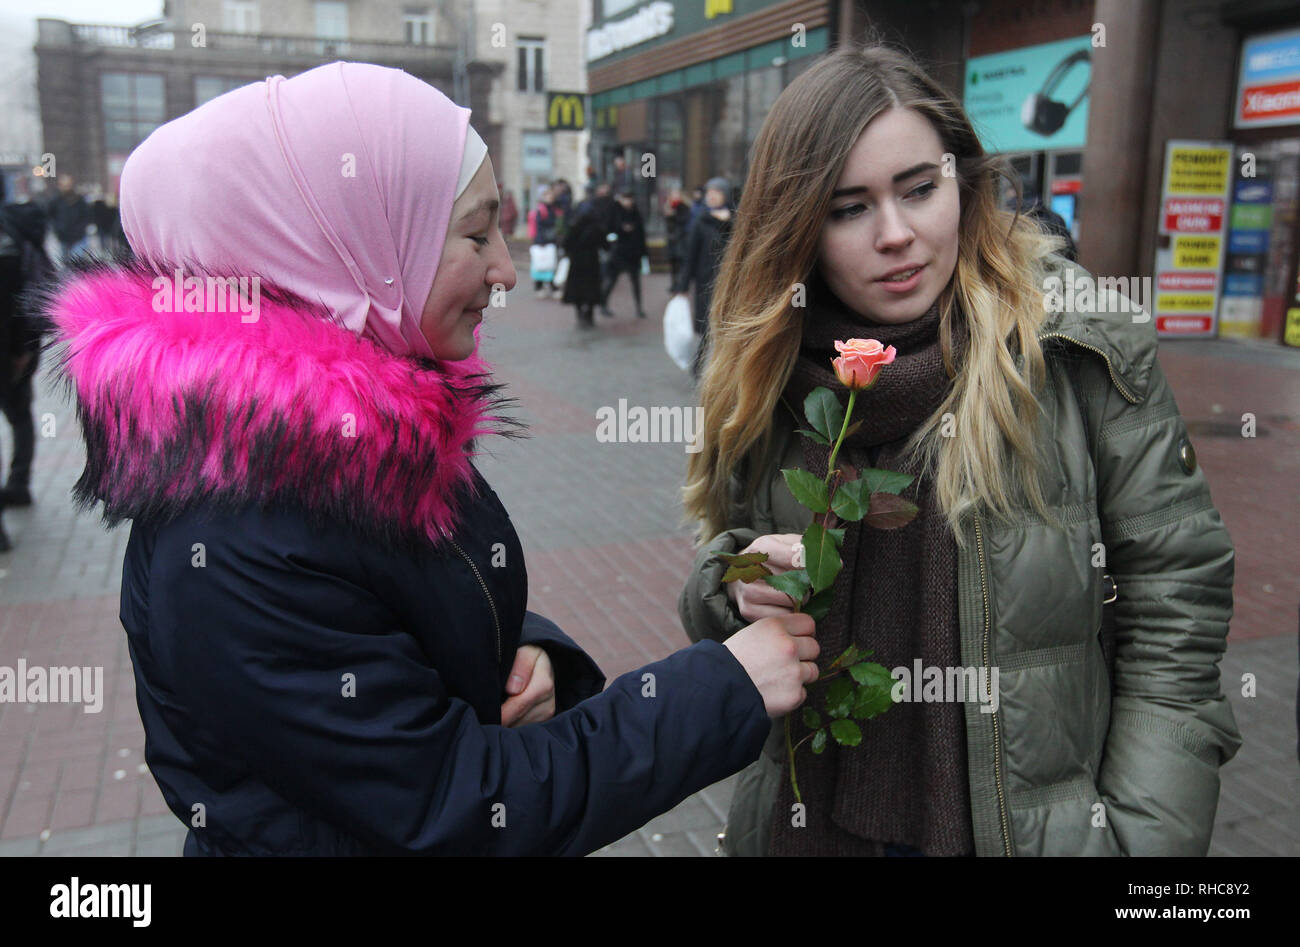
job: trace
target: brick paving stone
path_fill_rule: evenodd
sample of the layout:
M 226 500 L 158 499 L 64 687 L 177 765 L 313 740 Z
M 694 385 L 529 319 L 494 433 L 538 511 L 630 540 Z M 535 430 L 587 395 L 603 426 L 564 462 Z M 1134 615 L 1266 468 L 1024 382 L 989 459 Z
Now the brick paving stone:
M 56 848 L 52 849 L 47 846 L 41 850 L 40 855 L 50 857 L 73 857 L 82 858 L 105 857 L 129 857 L 132 853 L 132 846 L 129 840 L 88 844 L 84 843 L 70 848 Z
M 55 833 L 51 831 L 49 838 L 44 842 L 43 851 L 113 843 L 129 846 L 134 830 L 133 820 L 116 820 L 105 822 L 86 828 Z
M 39 838 L 33 837 L 31 838 L 0 841 L 0 858 L 7 857 L 25 857 L 38 855 L 40 845 Z
M 181 857 L 187 833 L 183 828 L 174 832 L 157 834 L 141 838 L 136 843 L 133 854 L 138 857 Z
M 660 857 L 700 857 L 702 853 L 690 839 L 685 832 L 674 832 L 670 834 L 657 834 L 645 837 L 647 845 L 653 855 Z
M 97 789 L 80 789 L 78 790 L 60 790 L 55 803 L 48 827 L 52 833 L 67 829 L 84 827 L 92 825 L 97 793 Z

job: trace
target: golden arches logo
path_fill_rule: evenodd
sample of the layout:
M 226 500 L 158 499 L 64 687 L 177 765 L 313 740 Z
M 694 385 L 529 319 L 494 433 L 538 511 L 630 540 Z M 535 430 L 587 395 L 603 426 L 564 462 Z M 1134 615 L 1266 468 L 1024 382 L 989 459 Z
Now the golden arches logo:
M 559 128 L 580 129 L 585 128 L 585 121 L 583 101 L 581 96 L 573 94 L 557 94 L 551 100 L 548 111 L 548 128 L 555 129 Z

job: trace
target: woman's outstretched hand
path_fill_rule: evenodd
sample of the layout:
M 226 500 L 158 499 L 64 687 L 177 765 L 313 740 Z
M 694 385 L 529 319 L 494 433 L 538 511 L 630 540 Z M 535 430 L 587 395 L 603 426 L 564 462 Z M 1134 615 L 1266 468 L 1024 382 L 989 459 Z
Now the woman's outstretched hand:
M 502 726 L 511 727 L 546 721 L 554 716 L 556 708 L 555 684 L 552 666 L 549 657 L 543 649 L 536 645 L 523 645 L 518 649 L 506 686 L 506 693 L 511 696 L 501 706 Z
M 806 614 L 788 613 L 783 616 L 765 619 L 748 626 L 730 637 L 724 643 L 740 663 L 762 696 L 768 717 L 776 718 L 792 712 L 806 700 L 806 686 L 817 679 L 820 673 L 816 660 L 821 650 L 814 636 L 815 622 Z
M 789 596 L 762 581 L 748 582 L 735 581 L 727 584 L 727 595 L 734 601 L 743 620 L 751 623 L 766 618 L 793 613 L 793 607 Z M 766 564 L 775 574 L 793 570 L 792 557 L 794 546 L 803 540 L 800 534 L 768 534 L 757 538 L 741 552 L 746 553 L 760 552 L 769 555 Z

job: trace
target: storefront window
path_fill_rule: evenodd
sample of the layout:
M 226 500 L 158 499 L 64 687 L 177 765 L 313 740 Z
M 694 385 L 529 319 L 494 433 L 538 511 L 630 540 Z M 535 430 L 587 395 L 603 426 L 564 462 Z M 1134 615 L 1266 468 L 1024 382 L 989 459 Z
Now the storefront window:
M 783 89 L 782 66 L 773 66 L 767 68 L 752 70 L 745 76 L 748 86 L 746 127 L 745 140 L 747 153 L 757 136 L 765 118 Z
M 711 90 L 713 94 L 714 116 L 711 161 L 708 177 L 723 176 L 728 178 L 734 186 L 740 183 L 746 163 L 745 114 L 745 75 L 737 75 L 714 84 Z

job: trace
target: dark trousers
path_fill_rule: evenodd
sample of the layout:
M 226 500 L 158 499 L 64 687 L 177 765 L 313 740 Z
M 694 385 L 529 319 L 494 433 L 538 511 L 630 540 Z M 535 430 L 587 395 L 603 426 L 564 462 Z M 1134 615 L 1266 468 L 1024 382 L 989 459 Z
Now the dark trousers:
M 14 455 L 11 462 L 7 486 L 12 487 L 29 487 L 34 454 L 35 428 L 32 411 L 33 393 L 33 379 L 39 358 L 38 353 L 33 358 L 22 377 L 7 388 L 0 397 L 0 408 L 14 431 Z
M 609 296 L 621 273 L 627 273 L 631 279 L 633 294 L 638 313 L 643 310 L 640 279 L 640 260 L 633 261 L 612 255 L 606 268 L 605 279 L 601 293 L 602 307 L 607 306 Z

